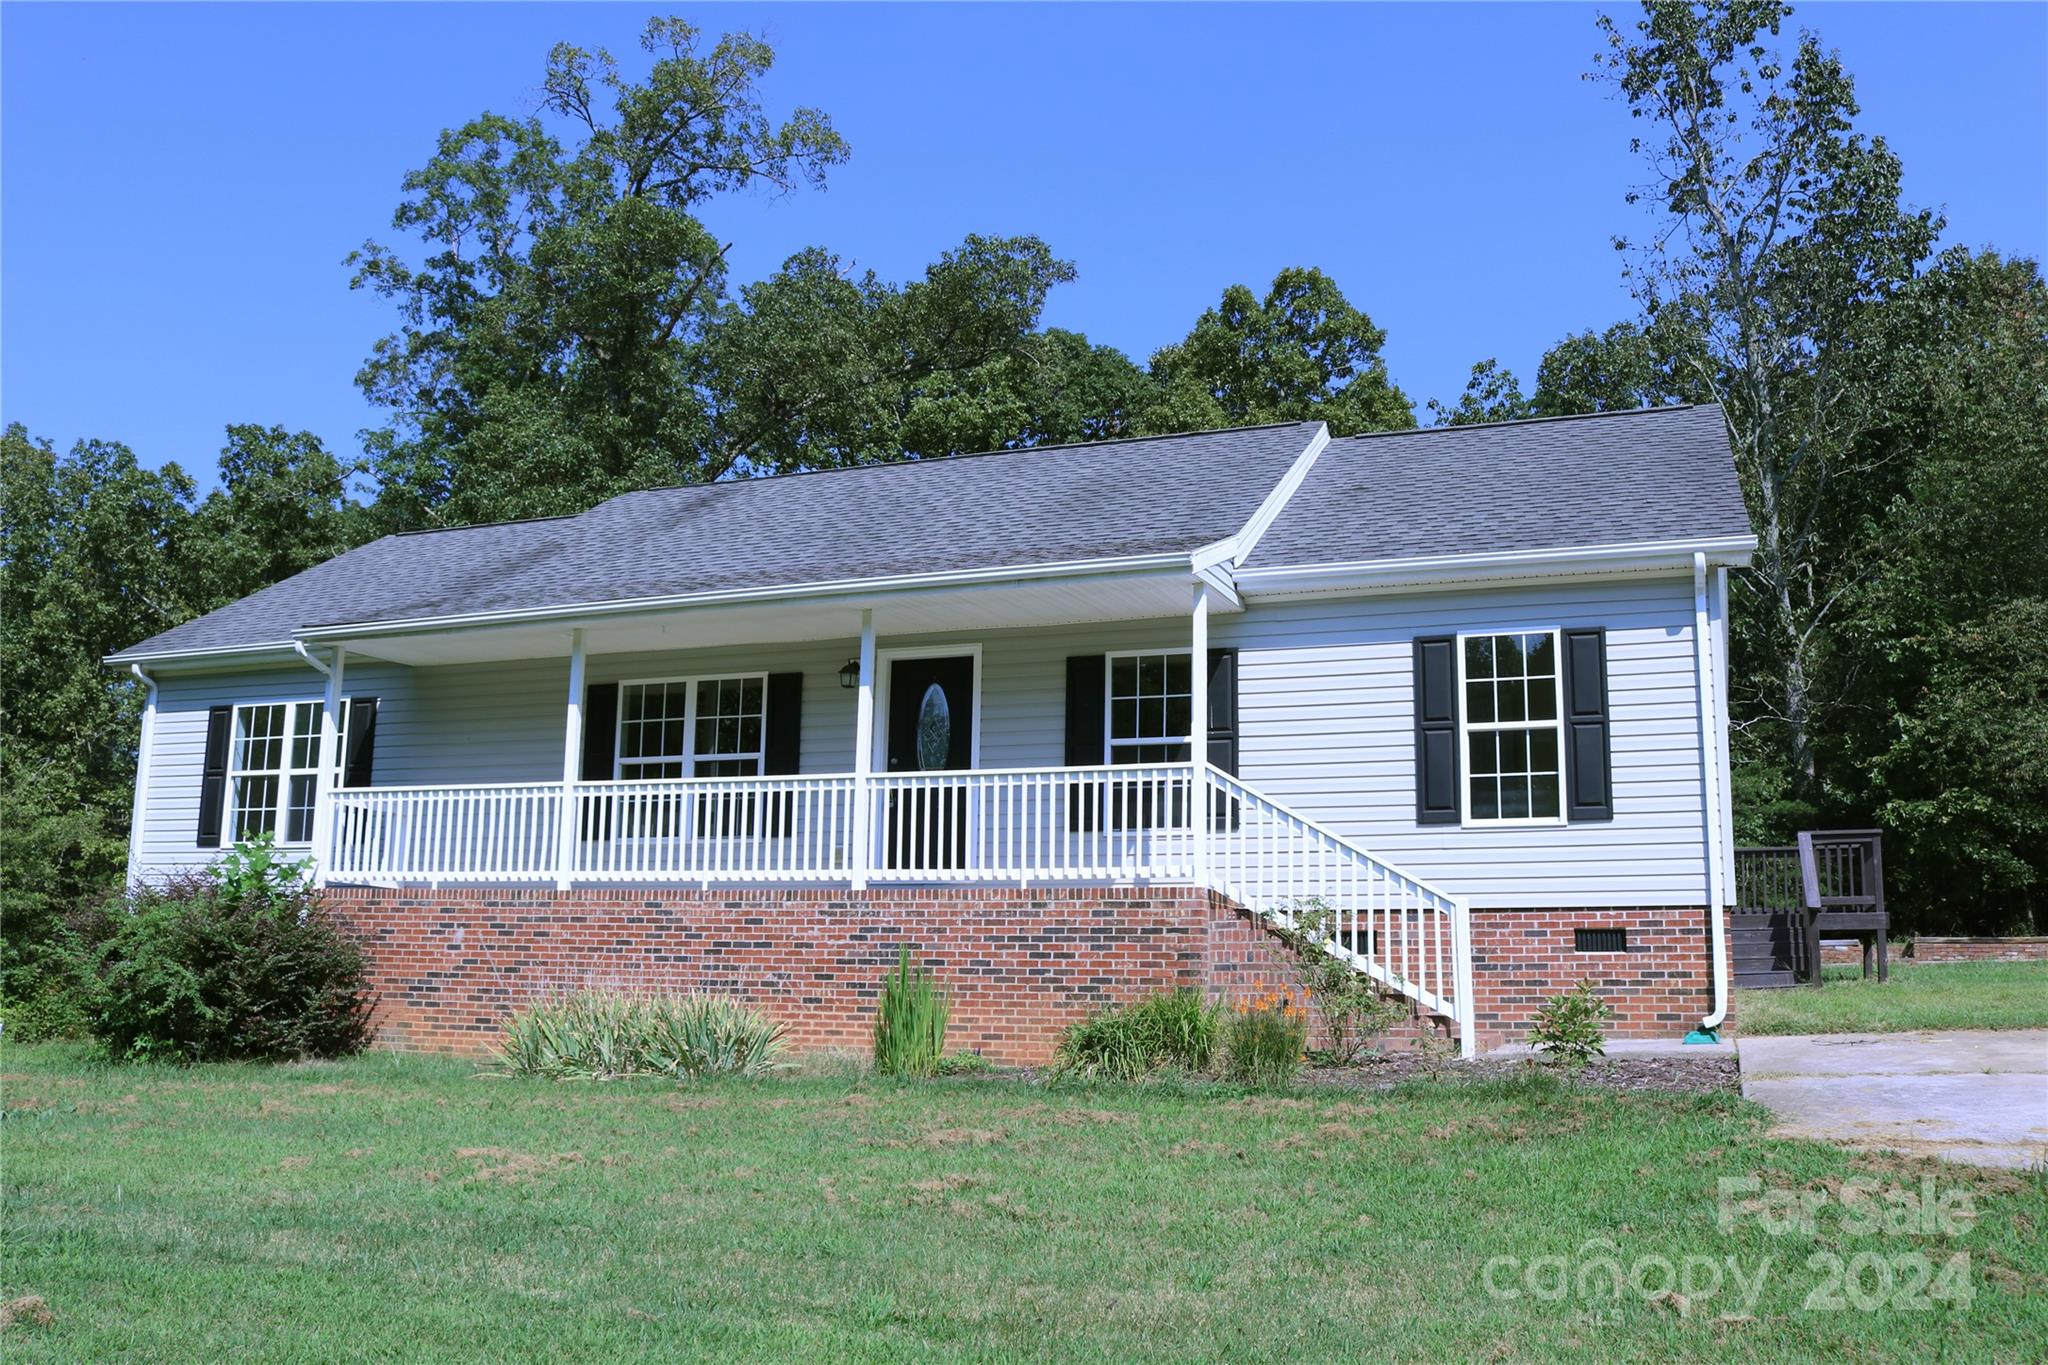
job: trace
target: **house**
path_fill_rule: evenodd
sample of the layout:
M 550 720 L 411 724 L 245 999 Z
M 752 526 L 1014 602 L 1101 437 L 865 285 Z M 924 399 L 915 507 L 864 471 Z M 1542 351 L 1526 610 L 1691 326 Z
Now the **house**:
M 1338 917 L 1329 949 L 1411 1003 L 1414 1027 L 1458 1036 L 1467 1051 L 1520 1037 L 1541 999 L 1589 977 L 1617 1009 L 1617 1034 L 1670 1037 L 1724 1021 L 1731 851 L 1726 738 L 1727 576 L 1754 548 L 1719 409 L 1696 406 L 1334 439 L 1313 421 L 631 492 L 576 516 L 389 536 L 110 657 L 148 684 L 130 865 L 138 880 L 204 865 L 238 840 L 266 833 L 312 858 L 329 897 L 371 944 L 385 1041 L 408 1047 L 481 1047 L 507 1009 L 543 990 L 594 982 L 732 991 L 756 999 L 815 1047 L 862 1045 L 882 970 L 906 943 L 952 984 L 957 1044 L 1013 1061 L 1043 1058 L 1063 1025 L 1110 1001 L 1177 984 L 1228 996 L 1269 983 L 1277 969 L 1266 921 L 1318 900 Z

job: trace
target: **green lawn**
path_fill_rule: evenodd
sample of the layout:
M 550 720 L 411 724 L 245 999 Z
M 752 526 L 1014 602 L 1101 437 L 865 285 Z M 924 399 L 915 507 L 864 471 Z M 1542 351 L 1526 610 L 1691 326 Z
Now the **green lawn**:
M 1739 991 L 1736 1006 L 1737 1034 L 1766 1035 L 1854 1032 L 1896 1032 L 1926 1029 L 1997 1029 L 2048 1028 L 2048 963 L 1983 962 L 1919 965 L 1894 963 L 1889 982 L 1863 981 L 1859 967 L 1827 967 L 1824 986 Z
M 566 1085 L 484 1078 L 462 1062 L 381 1057 L 291 1068 L 111 1069 L 54 1045 L 5 1053 L 3 1300 L 40 1295 L 55 1321 L 0 1329 L 7 1360 L 697 1357 L 727 1359 L 1470 1359 L 2033 1358 L 2048 1338 L 2048 1204 L 2041 1177 L 1900 1164 L 1764 1137 L 1761 1112 L 1728 1095 L 1690 1099 L 1562 1089 L 1543 1078 L 1466 1086 L 1421 1082 L 1396 1093 L 1263 1098 L 1195 1088 L 1056 1089 L 965 1078 L 916 1087 L 821 1075 L 689 1090 L 658 1084 Z M 1771 1236 L 1751 1214 L 1717 1228 L 1716 1177 L 1757 1175 L 1768 1189 L 1826 1194 L 1857 1175 L 1916 1188 L 1922 1173 L 1973 1200 L 1979 1219 L 1962 1233 L 1888 1235 L 1823 1216 L 1814 1231 Z M 1485 1290 L 1489 1258 L 1597 1257 L 1596 1236 L 1660 1290 L 1660 1261 L 1736 1262 L 1763 1290 L 1746 1310 L 1732 1281 L 1672 1297 L 1533 1297 L 1512 1264 Z M 1873 1312 L 1802 1306 L 1825 1277 L 1806 1263 L 1816 1253 L 1968 1258 L 1969 1307 L 1884 1302 Z

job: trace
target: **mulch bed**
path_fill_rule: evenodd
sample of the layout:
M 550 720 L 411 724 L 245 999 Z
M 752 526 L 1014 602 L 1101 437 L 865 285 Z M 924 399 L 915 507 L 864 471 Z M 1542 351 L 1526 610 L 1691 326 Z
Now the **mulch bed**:
M 1403 1050 L 1378 1054 L 1356 1066 L 1308 1069 L 1302 1076 L 1307 1086 L 1350 1089 L 1387 1090 L 1408 1081 L 1431 1079 L 1450 1084 L 1502 1079 L 1531 1067 L 1551 1071 L 1580 1085 L 1624 1091 L 1699 1094 L 1740 1090 L 1738 1059 L 1727 1054 L 1695 1057 L 1633 1056 L 1598 1058 L 1575 1074 L 1525 1056 L 1479 1057 L 1469 1061 L 1433 1058 L 1421 1052 Z

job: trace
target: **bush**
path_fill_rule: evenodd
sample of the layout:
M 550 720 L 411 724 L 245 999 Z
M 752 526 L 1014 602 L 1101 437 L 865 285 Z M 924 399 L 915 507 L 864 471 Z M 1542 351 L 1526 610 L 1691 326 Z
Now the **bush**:
M 368 1040 L 370 1007 L 362 948 L 291 865 L 278 863 L 266 847 L 235 854 L 210 872 L 146 889 L 79 917 L 70 934 L 85 986 L 87 1027 L 110 1057 L 119 1060 L 271 1060 L 344 1055 L 359 1050 Z
M 1223 1012 L 1192 989 L 1179 989 L 1113 1008 L 1069 1027 L 1063 1034 L 1053 1062 L 1057 1073 L 1129 1081 L 1170 1065 L 1192 1071 L 1207 1070 L 1215 1059 Z
M 874 1033 L 874 1057 L 877 1070 L 886 1075 L 909 1077 L 930 1077 L 939 1073 L 951 1003 L 942 985 L 922 967 L 914 967 L 907 947 L 901 949 L 897 969 L 885 978 Z
M 4 1038 L 11 1042 L 27 1044 L 85 1036 L 90 1029 L 82 985 L 69 973 L 48 975 L 36 985 L 34 994 L 19 1000 L 0 998 L 0 1025 L 4 1025 Z
M 583 991 L 556 996 L 514 1013 L 505 1022 L 496 1054 L 510 1074 L 560 1080 L 602 1080 L 641 1075 L 697 1080 L 713 1076 L 752 1076 L 776 1068 L 784 1051 L 786 1029 L 743 1002 L 709 995 Z
M 1270 995 L 1239 1006 L 1229 1019 L 1225 1040 L 1225 1078 L 1257 1088 L 1283 1088 L 1292 1081 L 1304 1059 L 1308 1028 L 1307 1011 L 1286 995 Z
M 1273 930 L 1293 955 L 1295 975 L 1320 1014 L 1331 1047 L 1321 1051 L 1316 1060 L 1341 1065 L 1354 1064 L 1370 1047 L 1374 1040 L 1403 1016 L 1404 1007 L 1386 998 L 1367 976 L 1350 963 L 1330 953 L 1326 947 L 1339 935 L 1339 913 L 1320 898 L 1309 898 L 1295 903 L 1289 924 L 1275 923 Z
M 1549 998 L 1538 1011 L 1530 1035 L 1531 1043 L 1548 1058 L 1574 1070 L 1581 1068 L 1594 1057 L 1604 1054 L 1603 1024 L 1612 1014 L 1610 1007 L 1596 995 L 1591 981 L 1581 981 L 1573 991 Z

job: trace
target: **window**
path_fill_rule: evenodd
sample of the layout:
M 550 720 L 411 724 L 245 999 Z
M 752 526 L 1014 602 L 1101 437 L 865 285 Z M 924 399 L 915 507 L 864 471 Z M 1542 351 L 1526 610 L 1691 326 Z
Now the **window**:
M 285 845 L 311 842 L 320 757 L 323 703 L 316 701 L 236 705 L 230 749 L 228 795 L 228 835 L 231 843 L 270 834 Z M 341 735 L 331 777 L 340 782 L 340 755 L 347 753 L 346 729 L 349 707 L 341 707 Z
M 1556 631 L 1531 633 L 1461 635 L 1459 661 L 1462 698 L 1461 731 L 1465 759 L 1466 823 L 1562 823 L 1561 694 Z
M 1107 762 L 1118 765 L 1188 761 L 1190 753 L 1192 691 L 1190 655 L 1187 651 L 1168 651 L 1137 654 L 1111 654 L 1109 658 Z
M 758 776 L 762 771 L 765 718 L 766 675 L 631 683 L 621 685 L 617 776 L 623 779 L 735 776 Z

